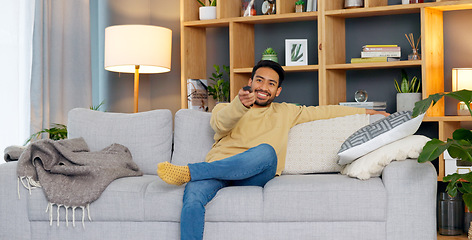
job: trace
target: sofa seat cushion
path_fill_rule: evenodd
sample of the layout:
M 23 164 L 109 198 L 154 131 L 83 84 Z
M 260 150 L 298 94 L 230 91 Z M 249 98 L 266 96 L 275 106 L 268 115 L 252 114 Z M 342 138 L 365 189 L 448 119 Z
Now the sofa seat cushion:
M 221 189 L 214 198 L 207 204 L 205 217 L 206 221 L 261 221 L 263 209 L 262 187 L 229 187 Z M 169 185 L 161 181 L 156 181 L 149 185 L 144 198 L 145 212 L 145 221 L 164 221 L 179 222 L 181 213 L 183 194 L 185 186 L 177 186 Z
M 143 221 L 145 216 L 143 196 L 148 186 L 154 182 L 159 181 L 158 176 L 152 175 L 146 175 L 139 177 L 130 177 L 117 179 L 110 184 L 98 199 L 90 204 L 90 214 L 93 221 Z M 31 196 L 20 196 L 27 198 L 29 219 L 33 221 L 49 221 L 49 214 L 45 212 L 48 202 L 44 194 L 42 189 L 34 189 Z M 75 222 L 80 221 L 82 217 L 82 209 L 75 209 Z M 62 206 L 60 209 L 60 217 L 61 221 L 65 221 L 65 210 Z M 57 220 L 56 206 L 54 206 L 53 219 Z M 72 212 L 69 208 L 68 217 L 70 223 L 72 220 Z
M 317 221 L 321 222 L 332 221 L 386 221 L 387 197 L 386 190 L 380 178 L 374 178 L 364 181 L 337 174 L 320 174 L 316 175 L 284 175 L 275 178 L 267 183 L 264 188 L 264 221 Z

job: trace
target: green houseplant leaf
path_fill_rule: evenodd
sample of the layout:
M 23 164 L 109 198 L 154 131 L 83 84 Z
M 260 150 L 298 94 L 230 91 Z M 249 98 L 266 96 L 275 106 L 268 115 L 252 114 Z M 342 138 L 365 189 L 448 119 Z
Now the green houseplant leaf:
M 219 65 L 214 65 L 215 72 L 211 74 L 213 76 L 209 78 L 216 83 L 212 84 L 214 85 L 208 86 L 208 94 L 212 96 L 216 101 L 221 102 L 229 102 L 229 92 L 230 88 L 228 80 L 224 79 L 224 73 L 225 71 L 227 76 L 229 76 L 230 70 L 229 66 L 224 65 L 221 67 L 223 67 L 224 72 L 223 72 L 220 71 L 221 69 Z
M 472 131 L 465 129 L 456 129 L 453 134 L 453 138 L 446 141 L 435 139 L 430 140 L 424 147 L 418 158 L 418 162 L 423 162 L 432 161 L 439 157 L 440 154 L 447 150 L 451 157 L 462 160 L 472 162 Z M 470 209 L 472 209 L 472 172 L 464 174 L 457 173 L 443 177 L 443 182 L 449 182 L 446 191 L 450 196 L 457 196 L 458 191 L 462 193 L 462 197 L 466 205 Z M 448 96 L 463 102 L 467 105 L 469 112 L 472 116 L 470 105 L 472 101 L 472 91 L 466 90 L 457 91 L 448 93 L 439 93 L 430 95 L 425 99 L 417 102 L 413 111 L 413 115 L 414 117 L 426 112 L 430 106 L 434 106 L 443 96 Z

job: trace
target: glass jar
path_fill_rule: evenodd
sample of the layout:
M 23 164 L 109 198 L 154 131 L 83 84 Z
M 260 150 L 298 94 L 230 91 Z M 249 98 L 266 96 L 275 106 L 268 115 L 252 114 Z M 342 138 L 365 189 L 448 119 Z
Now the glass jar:
M 438 222 L 439 234 L 449 236 L 458 235 L 462 234 L 462 230 L 463 216 L 464 211 L 462 202 L 462 198 L 460 194 L 457 194 L 456 197 L 452 197 L 444 192 L 439 193 L 438 206 L 438 214 L 437 218 Z
M 408 60 L 421 60 L 421 57 L 417 50 L 418 49 L 413 48 L 415 49 L 412 49 L 412 53 L 408 55 Z

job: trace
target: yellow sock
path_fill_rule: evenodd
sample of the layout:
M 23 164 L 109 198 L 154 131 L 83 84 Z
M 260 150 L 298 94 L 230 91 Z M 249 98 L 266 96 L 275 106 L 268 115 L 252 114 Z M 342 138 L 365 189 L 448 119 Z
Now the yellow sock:
M 177 185 L 181 185 L 190 181 L 190 171 L 188 166 L 177 166 L 172 164 L 168 162 L 163 162 L 158 164 L 158 167 L 157 172 L 159 177 L 164 181 L 169 184 Z

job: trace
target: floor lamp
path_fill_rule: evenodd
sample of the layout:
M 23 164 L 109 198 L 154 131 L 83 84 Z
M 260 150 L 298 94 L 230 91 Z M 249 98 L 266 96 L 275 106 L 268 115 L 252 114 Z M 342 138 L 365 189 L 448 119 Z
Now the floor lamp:
M 105 69 L 109 71 L 124 73 L 134 73 L 134 113 L 138 112 L 139 84 L 139 73 L 160 73 L 169 72 L 171 68 L 171 54 L 172 32 L 170 29 L 162 27 L 146 25 L 117 25 L 105 28 Z

